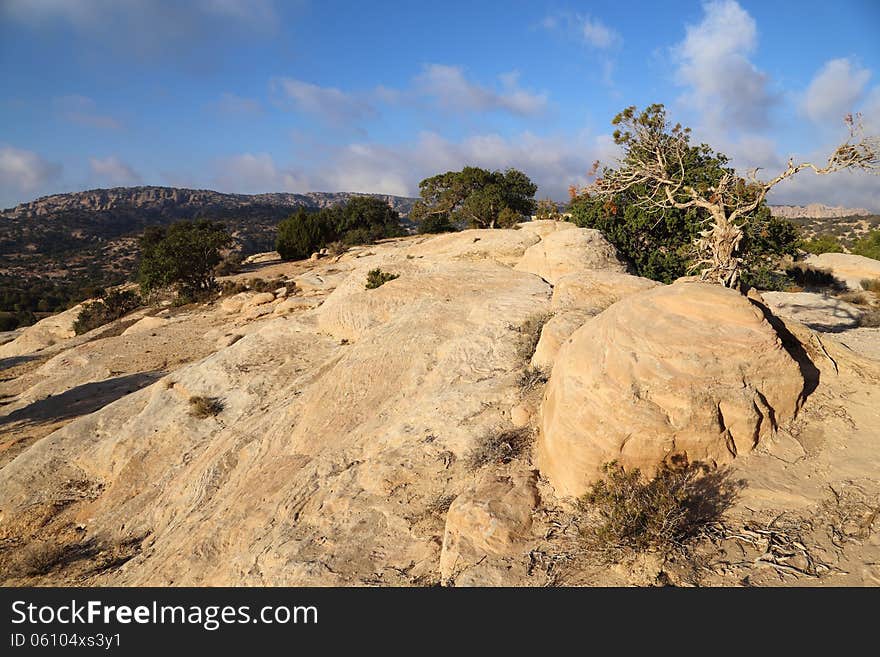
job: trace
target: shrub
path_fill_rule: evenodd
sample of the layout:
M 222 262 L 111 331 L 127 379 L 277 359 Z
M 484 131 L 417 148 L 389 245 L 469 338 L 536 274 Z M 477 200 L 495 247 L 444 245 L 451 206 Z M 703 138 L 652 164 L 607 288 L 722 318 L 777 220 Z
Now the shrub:
M 267 280 L 260 278 L 255 278 L 248 280 L 247 285 L 249 289 L 258 292 L 273 292 L 283 286 L 287 285 L 286 280 L 282 277 L 278 277 L 278 278 Z
M 495 433 L 491 433 L 482 437 L 475 448 L 470 451 L 466 458 L 467 467 L 472 471 L 491 464 L 506 464 L 523 454 L 530 446 L 532 442 L 532 432 L 527 428 L 518 428 Z
M 309 212 L 302 208 L 280 223 L 277 230 L 276 249 L 283 260 L 301 260 L 310 257 L 312 253 L 320 250 L 326 244 L 336 238 L 330 218 L 327 212 Z
M 276 249 L 284 260 L 298 260 L 303 259 L 335 242 L 350 245 L 370 243 L 383 238 L 402 236 L 404 232 L 400 225 L 399 213 L 392 209 L 390 205 L 381 199 L 367 196 L 354 196 L 344 204 L 310 212 L 302 208 L 279 224 L 276 242 Z
M 880 309 L 872 309 L 862 315 L 859 321 L 859 326 L 866 328 L 876 328 L 880 327 Z
M 545 198 L 538 201 L 535 213 L 535 220 L 561 220 L 562 216 L 556 203 L 549 198 Z
M 218 415 L 224 408 L 223 401 L 215 397 L 199 396 L 193 396 L 189 398 L 190 410 L 190 415 L 197 418 L 202 419 Z
M 880 260 L 880 229 L 874 229 L 858 240 L 852 245 L 851 253 L 878 260 Z
M 217 276 L 226 276 L 240 273 L 242 268 L 242 257 L 240 253 L 236 252 L 228 255 L 214 268 L 214 274 Z
M 663 465 L 652 479 L 646 479 L 638 469 L 626 471 L 615 461 L 603 465 L 604 478 L 592 485 L 580 501 L 580 506 L 588 521 L 582 532 L 589 548 L 612 554 L 622 551 L 652 551 L 669 552 L 684 545 L 688 540 L 698 537 L 708 525 L 718 521 L 725 510 L 729 508 L 736 496 L 736 487 L 729 484 L 723 471 L 711 472 L 705 465 L 687 463 L 683 461 L 672 465 Z
M 546 371 L 540 368 L 529 366 L 522 370 L 519 376 L 517 383 L 523 392 L 527 392 L 535 388 L 548 382 L 548 375 Z
M 877 295 L 880 295 L 880 279 L 865 279 L 859 282 L 862 289 L 866 291 L 871 292 Z
M 456 232 L 459 228 L 452 223 L 448 214 L 436 214 L 434 215 L 427 215 L 418 222 L 418 232 L 424 234 L 435 234 L 449 232 Z
M 177 222 L 166 228 L 155 226 L 146 229 L 141 239 L 141 257 L 139 280 L 143 292 L 170 287 L 174 287 L 179 295 L 193 300 L 215 289 L 215 277 L 214 268 L 222 261 L 221 250 L 231 247 L 233 240 L 222 225 L 205 220 Z
M 387 272 L 383 272 L 381 269 L 377 268 L 368 272 L 365 288 L 368 289 L 374 289 L 379 287 L 392 280 L 399 278 L 399 275 Z
M 517 354 L 520 359 L 525 362 L 529 361 L 532 357 L 538 344 L 544 326 L 553 315 L 550 313 L 530 315 L 517 329 L 520 334 L 517 346 Z
M 817 255 L 824 253 L 842 253 L 843 249 L 836 237 L 832 235 L 824 234 L 801 242 L 800 248 L 810 253 Z
M 846 284 L 834 277 L 832 273 L 826 270 L 813 267 L 803 263 L 799 263 L 786 270 L 786 275 L 792 280 L 794 284 L 806 289 L 828 289 L 836 291 L 846 291 Z
M 141 297 L 135 292 L 131 290 L 113 290 L 106 294 L 100 299 L 90 303 L 84 304 L 73 325 L 75 333 L 79 335 L 109 323 L 118 319 L 138 308 L 142 303 Z

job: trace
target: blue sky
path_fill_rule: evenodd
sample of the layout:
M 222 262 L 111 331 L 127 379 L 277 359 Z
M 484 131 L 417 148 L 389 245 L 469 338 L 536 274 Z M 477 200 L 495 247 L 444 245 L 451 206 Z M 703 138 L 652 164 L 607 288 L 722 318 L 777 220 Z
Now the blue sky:
M 416 195 L 421 177 L 471 164 L 492 168 L 520 167 L 540 185 L 539 195 L 565 200 L 569 184 L 582 184 L 594 159 L 613 164 L 610 119 L 627 104 L 666 103 L 672 118 L 693 127 L 698 138 L 733 157 L 735 166 L 779 168 L 790 156 L 819 159 L 846 135 L 841 116 L 861 110 L 867 132 L 880 135 L 880 3 L 875 0 L 750 2 L 745 0 L 638 2 L 363 2 L 243 0 L 0 0 L 0 208 L 50 193 L 119 185 L 158 184 L 249 193 L 271 191 L 365 191 Z M 880 178 L 845 173 L 819 178 L 807 172 L 779 187 L 771 202 L 844 204 L 880 210 Z

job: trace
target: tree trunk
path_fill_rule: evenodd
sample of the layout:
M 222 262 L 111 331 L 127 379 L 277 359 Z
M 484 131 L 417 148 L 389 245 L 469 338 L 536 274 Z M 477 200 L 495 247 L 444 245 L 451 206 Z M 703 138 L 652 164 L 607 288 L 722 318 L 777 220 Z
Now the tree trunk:
M 743 237 L 742 229 L 728 221 L 726 212 L 722 209 L 712 211 L 713 222 L 711 228 L 701 233 L 701 237 L 696 240 L 696 244 L 700 252 L 701 258 L 697 265 L 703 265 L 701 272 L 701 278 L 706 281 L 732 288 L 738 285 L 740 259 L 737 255 L 740 243 Z

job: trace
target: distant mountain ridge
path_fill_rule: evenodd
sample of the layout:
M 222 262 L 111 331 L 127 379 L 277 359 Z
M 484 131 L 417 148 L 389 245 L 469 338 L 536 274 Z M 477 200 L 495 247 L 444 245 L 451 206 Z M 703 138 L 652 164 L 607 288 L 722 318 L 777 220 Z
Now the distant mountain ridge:
M 305 207 L 312 209 L 319 209 L 340 203 L 354 196 L 370 196 L 384 200 L 404 216 L 408 214 L 417 199 L 390 195 L 349 192 L 267 193 L 250 195 L 217 192 L 212 190 L 153 186 L 138 186 L 94 189 L 83 191 L 45 196 L 0 212 L 0 217 L 17 219 L 46 216 L 60 212 L 81 211 L 106 212 L 124 208 L 148 210 L 168 214 L 185 214 L 194 209 L 240 209 L 256 205 L 289 208 Z
M 139 251 L 138 238 L 149 225 L 167 225 L 180 220 L 206 219 L 222 223 L 233 235 L 243 255 L 274 249 L 277 224 L 298 208 L 316 210 L 341 203 L 360 194 L 348 192 L 272 193 L 250 195 L 221 193 L 216 191 L 153 186 L 98 189 L 46 196 L 0 211 L 0 312 L 36 308 L 48 311 L 62 309 L 68 300 L 81 298 L 86 288 L 107 286 L 132 279 L 136 270 Z M 416 199 L 380 194 L 364 194 L 386 201 L 403 216 L 408 215 Z
M 869 216 L 873 214 L 871 211 L 863 208 L 848 208 L 837 206 L 829 206 L 817 203 L 813 203 L 805 206 L 785 205 L 771 205 L 770 208 L 772 216 L 783 217 L 788 219 L 805 218 L 815 218 L 819 219 L 830 218 L 836 218 L 860 216 Z

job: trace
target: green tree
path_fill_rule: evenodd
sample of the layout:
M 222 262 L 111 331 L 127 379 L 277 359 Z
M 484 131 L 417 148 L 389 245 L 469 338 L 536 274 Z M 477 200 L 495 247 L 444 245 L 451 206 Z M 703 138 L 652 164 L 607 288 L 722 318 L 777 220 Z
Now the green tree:
M 326 210 L 311 213 L 302 207 L 278 225 L 276 248 L 283 260 L 301 260 L 307 258 L 330 242 L 337 239 L 332 217 Z
M 345 244 L 359 244 L 370 243 L 383 238 L 402 236 L 404 232 L 400 225 L 400 215 L 388 203 L 378 198 L 366 196 L 354 196 L 344 204 L 331 209 L 335 232 Z
M 826 234 L 824 235 L 818 235 L 814 238 L 802 241 L 801 248 L 810 253 L 818 255 L 825 253 L 843 253 L 843 248 L 835 236 Z
M 166 228 L 155 226 L 147 227 L 140 241 L 141 255 L 139 278 L 141 289 L 145 292 L 160 288 L 175 287 L 180 298 L 195 298 L 215 288 L 214 268 L 222 261 L 222 251 L 232 246 L 233 240 L 222 225 L 205 220 L 177 222 Z
M 880 260 L 880 229 L 874 229 L 855 242 L 851 250 L 853 254 L 859 255 L 878 260 Z
M 702 279 L 729 287 L 737 286 L 743 260 L 741 252 L 747 225 L 764 202 L 769 191 L 782 181 L 808 169 L 821 176 L 846 169 L 880 172 L 880 139 L 873 137 L 861 138 L 859 117 L 848 116 L 845 120 L 850 129 L 850 137 L 833 151 L 824 166 L 790 160 L 786 169 L 769 181 L 760 180 L 756 169 L 743 178 L 727 165 L 727 160 L 704 145 L 695 147 L 690 144 L 690 129 L 668 123 L 664 106 L 655 103 L 639 113 L 635 107 L 628 107 L 613 119 L 615 141 L 624 151 L 619 168 L 605 168 L 600 176 L 587 190 L 588 194 L 612 203 L 617 196 L 639 188 L 637 203 L 646 210 L 696 210 L 704 220 L 699 235 L 694 241 L 699 256 L 692 269 L 700 269 Z M 705 165 L 694 168 L 694 154 L 708 156 Z
M 415 205 L 411 215 L 414 220 L 428 225 L 432 232 L 440 232 L 450 226 L 467 225 L 474 228 L 500 228 L 502 223 L 515 223 L 514 217 L 530 216 L 535 207 L 534 195 L 538 188 L 524 173 L 512 168 L 505 171 L 490 171 L 474 167 L 465 167 L 462 171 L 450 171 L 420 181 L 420 199 Z
M 695 244 L 706 224 L 698 208 L 648 207 L 642 200 L 651 193 L 647 183 L 638 183 L 613 195 L 574 194 L 569 208 L 574 224 L 599 230 L 631 263 L 637 275 L 667 283 L 686 275 L 697 261 L 698 253 Z M 798 238 L 797 226 L 784 219 L 772 217 L 768 206 L 762 202 L 752 213 L 750 222 L 744 225 L 740 248 L 742 267 L 755 278 L 756 274 L 774 268 L 780 255 L 795 255 Z M 685 184 L 702 188 L 729 170 L 727 155 L 713 151 L 708 145 L 689 146 L 682 154 L 682 167 Z

